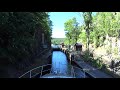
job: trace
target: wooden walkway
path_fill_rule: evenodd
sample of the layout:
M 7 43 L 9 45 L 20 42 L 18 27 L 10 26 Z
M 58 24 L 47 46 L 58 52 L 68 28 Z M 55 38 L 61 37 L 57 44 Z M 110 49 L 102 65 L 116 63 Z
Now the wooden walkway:
M 99 70 L 94 68 L 86 63 L 82 61 L 73 61 L 83 69 L 86 69 L 86 72 L 92 76 L 92 77 L 97 78 L 111 78 L 113 77 Z

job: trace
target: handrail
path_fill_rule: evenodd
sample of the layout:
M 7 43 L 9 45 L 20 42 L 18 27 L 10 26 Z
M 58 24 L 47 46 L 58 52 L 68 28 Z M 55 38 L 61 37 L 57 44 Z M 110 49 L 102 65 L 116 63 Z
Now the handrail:
M 42 67 L 47 66 L 52 64 L 45 64 L 47 65 L 39 66 L 28 71 L 19 77 L 20 78 L 24 76 L 29 73 L 30 73 L 30 79 L 32 77 L 31 74 L 32 71 L 37 69 L 40 68 L 44 68 Z M 41 70 L 41 74 L 42 72 L 43 69 Z
M 30 78 L 31 78 L 31 71 L 32 71 L 38 68 L 42 67 L 42 66 L 39 66 L 35 68 L 28 71 L 19 77 L 20 78 L 27 74 L 30 73 Z M 37 55 L 38 57 L 40 55 L 49 49 L 48 49 L 43 50 L 43 51 Z M 46 66 L 46 65 L 43 65 L 43 66 Z M 48 64 L 47 65 L 48 65 Z
M 37 55 L 38 56 L 45 52 L 46 51 L 50 49 L 46 49 L 44 50 Z
M 30 79 L 31 78 L 36 75 L 38 74 L 38 73 L 34 75 L 32 75 L 32 71 L 35 70 L 42 68 L 41 69 L 39 75 L 40 73 L 40 78 L 42 76 L 43 72 L 50 70 L 52 69 L 43 70 L 43 68 L 46 66 L 50 66 L 48 65 L 52 66 L 52 64 L 47 64 L 45 65 L 39 66 L 28 71 L 19 77 L 20 78 L 24 77 L 25 75 L 29 74 Z M 82 69 L 78 67 L 70 65 L 67 66 L 71 66 L 70 69 L 71 67 L 70 71 L 71 71 L 70 75 L 74 77 L 76 77 L 76 73 L 77 74 L 74 69 L 76 68 L 83 72 L 84 74 L 84 79 L 85 77 L 85 72 L 86 74 L 88 70 L 90 70 L 92 69 Z M 98 69 L 94 69 L 94 68 L 91 70 L 96 70 Z M 64 65 L 68 65 L 66 64 L 61 64 Z M 50 73 L 52 73 L 51 70 Z M 67 71 L 67 73 L 68 73 L 68 72 Z

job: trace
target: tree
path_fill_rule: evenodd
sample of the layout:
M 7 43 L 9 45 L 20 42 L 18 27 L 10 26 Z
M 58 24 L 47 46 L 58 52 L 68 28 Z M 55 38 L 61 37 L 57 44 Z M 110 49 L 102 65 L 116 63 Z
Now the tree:
M 86 45 L 89 52 L 89 44 L 90 32 L 92 21 L 92 12 L 83 12 L 84 22 L 85 22 L 85 26 L 87 37 L 87 45 Z
M 72 37 L 71 38 L 70 32 L 67 32 L 66 35 L 67 38 L 68 36 L 69 45 L 70 45 Z
M 69 42 L 69 44 L 75 44 L 77 41 L 80 33 L 80 29 L 78 25 L 78 23 L 75 17 L 65 22 L 64 25 L 66 33 L 66 37 L 68 38 Z M 71 40 L 72 40 L 72 41 L 71 42 Z
M 44 48 L 40 46 L 41 44 L 41 39 L 40 34 L 41 36 L 41 31 L 43 31 L 45 33 L 46 39 L 47 44 L 50 44 L 51 31 L 52 23 L 49 17 L 48 13 L 44 12 L 1 12 L 0 15 L 0 52 L 3 52 L 1 53 L 0 54 L 0 60 L 4 60 L 9 63 L 14 65 L 19 66 L 20 62 L 31 61 L 35 61 L 31 58 L 39 53 L 40 53 L 40 48 Z M 39 52 L 36 52 L 36 50 L 39 50 Z M 38 46 L 40 47 L 37 47 Z

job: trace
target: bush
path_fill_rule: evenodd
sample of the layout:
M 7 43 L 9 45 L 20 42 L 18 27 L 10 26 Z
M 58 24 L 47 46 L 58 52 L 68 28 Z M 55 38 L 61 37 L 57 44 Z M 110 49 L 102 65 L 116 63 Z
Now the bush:
M 88 62 L 93 66 L 100 69 L 103 67 L 104 67 L 103 60 L 102 62 L 102 57 L 100 57 L 94 58 L 92 54 L 94 53 L 90 52 L 88 52 L 87 49 L 84 53 L 84 57 L 83 55 L 84 61 Z
M 113 51 L 114 55 L 118 55 L 118 47 L 115 47 Z
M 108 55 L 112 53 L 112 48 L 111 47 L 107 47 L 106 50 L 106 52 Z
M 92 52 L 91 54 L 87 49 L 84 53 L 84 56 L 83 57 L 85 61 L 90 61 L 91 60 L 91 56 Z

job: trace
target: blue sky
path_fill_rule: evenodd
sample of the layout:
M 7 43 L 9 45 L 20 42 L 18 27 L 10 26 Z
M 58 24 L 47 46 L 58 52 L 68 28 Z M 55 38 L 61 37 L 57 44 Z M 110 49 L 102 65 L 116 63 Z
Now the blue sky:
M 83 19 L 81 11 L 80 13 L 76 12 L 51 12 L 50 15 L 50 19 L 52 20 L 53 24 L 52 37 L 55 38 L 64 38 L 65 36 L 64 27 L 64 23 L 68 20 L 74 18 L 72 17 L 76 17 L 77 21 L 81 24 L 83 23 Z

